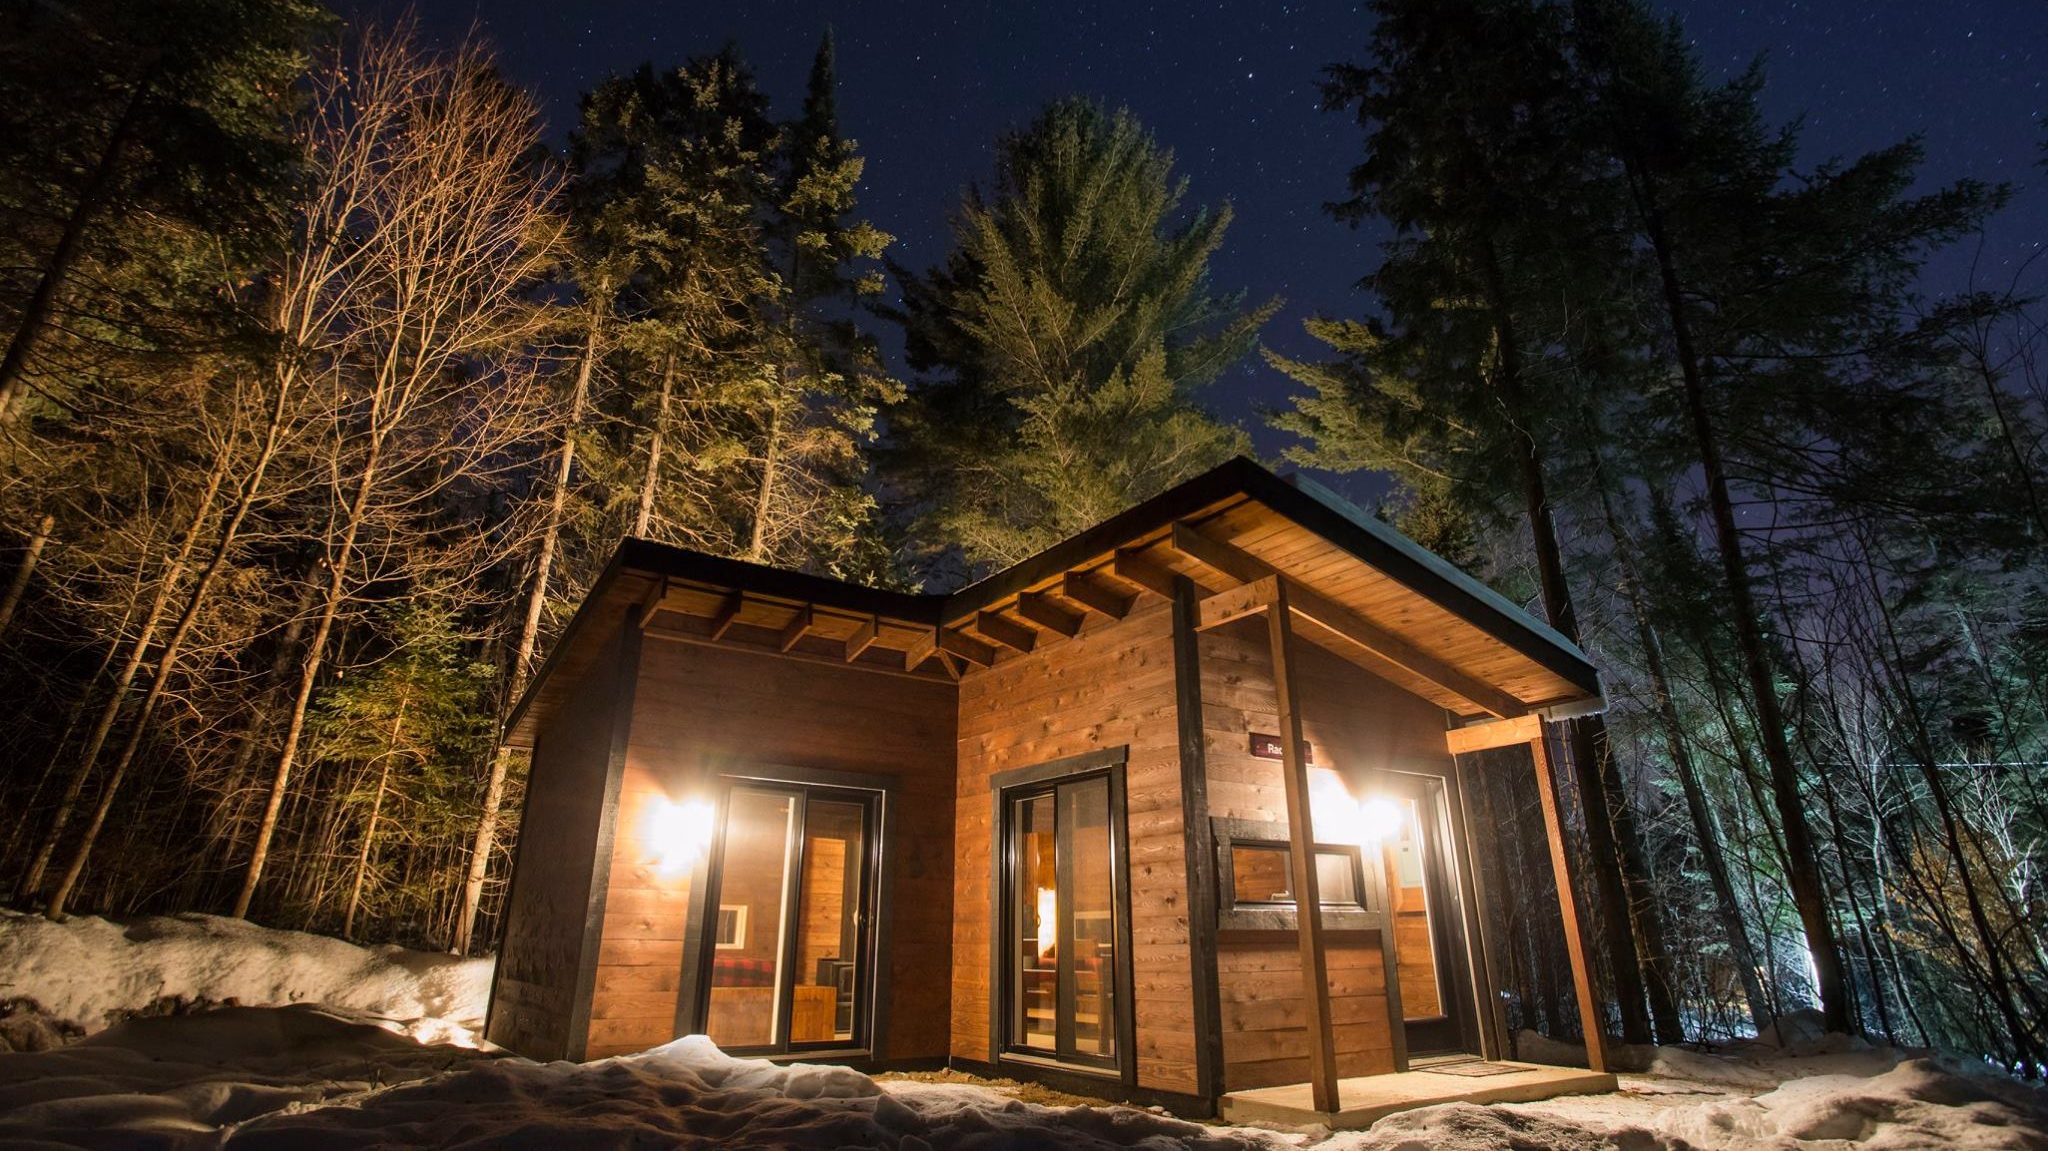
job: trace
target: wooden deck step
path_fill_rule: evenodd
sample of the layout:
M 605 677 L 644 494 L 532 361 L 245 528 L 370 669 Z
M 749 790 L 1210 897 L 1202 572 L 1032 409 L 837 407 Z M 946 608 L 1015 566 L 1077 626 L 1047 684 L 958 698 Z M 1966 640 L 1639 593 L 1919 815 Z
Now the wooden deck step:
M 1614 1074 L 1523 1063 L 1496 1063 L 1487 1069 L 1507 1068 L 1495 1074 L 1479 1075 L 1424 1068 L 1396 1073 L 1339 1080 L 1339 1109 L 1334 1113 L 1315 1110 L 1307 1082 L 1228 1092 L 1221 1098 L 1221 1117 L 1228 1122 L 1252 1124 L 1323 1125 L 1335 1129 L 1361 1129 L 1394 1112 L 1454 1102 L 1487 1103 L 1528 1102 L 1564 1095 L 1611 1092 L 1618 1086 Z

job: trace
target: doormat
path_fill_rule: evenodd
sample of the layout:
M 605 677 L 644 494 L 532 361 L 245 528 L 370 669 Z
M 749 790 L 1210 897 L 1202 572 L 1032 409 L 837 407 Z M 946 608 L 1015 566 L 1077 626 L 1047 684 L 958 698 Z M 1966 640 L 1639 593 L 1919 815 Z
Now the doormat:
M 1510 1064 L 1482 1061 L 1471 1061 L 1427 1066 L 1415 1069 L 1431 1073 L 1464 1077 L 1486 1077 L 1509 1074 L 1530 1069 L 1525 1067 Z

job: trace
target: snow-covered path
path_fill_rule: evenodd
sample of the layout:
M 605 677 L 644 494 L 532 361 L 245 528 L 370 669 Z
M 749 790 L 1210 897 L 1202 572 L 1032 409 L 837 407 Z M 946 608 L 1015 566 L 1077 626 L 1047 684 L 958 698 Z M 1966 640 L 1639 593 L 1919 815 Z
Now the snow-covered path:
M 1275 1131 L 1196 1124 L 1129 1107 L 1038 1107 L 974 1084 L 874 1080 L 851 1070 L 729 1058 L 699 1037 L 597 1064 L 541 1064 L 464 1045 L 478 1024 L 489 963 L 379 949 L 193 915 L 119 925 L 86 918 L 61 926 L 0 915 L 0 1003 L 33 998 L 49 1013 L 32 1017 L 89 1034 L 72 1044 L 0 1055 L 0 1147 L 173 1148 L 753 1148 L 819 1151 L 848 1147 L 933 1151 L 1005 1151 L 1047 1147 L 1214 1151 L 1562 1151 L 1585 1148 L 1612 1151 L 2048 1151 L 2048 1091 L 2011 1082 L 1978 1063 L 1877 1050 L 1834 1036 L 1781 1051 L 1760 1046 L 1712 1055 L 1679 1049 L 1634 1052 L 1646 1071 L 1624 1076 L 1618 1093 L 1491 1107 L 1456 1105 L 1392 1115 L 1365 1132 Z M 245 1004 L 196 1014 L 120 1016 L 229 999 Z

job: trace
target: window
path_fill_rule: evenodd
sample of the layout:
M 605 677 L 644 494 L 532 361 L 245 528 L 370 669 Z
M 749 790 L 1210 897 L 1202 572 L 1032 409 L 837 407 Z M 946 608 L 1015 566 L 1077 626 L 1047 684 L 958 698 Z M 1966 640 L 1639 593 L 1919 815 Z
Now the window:
M 1211 822 L 1216 848 L 1218 928 L 1223 931 L 1296 930 L 1296 899 L 1293 890 L 1292 853 L 1286 824 L 1215 817 Z M 1354 844 L 1320 843 L 1314 846 L 1319 905 L 1324 926 L 1334 930 L 1362 930 L 1380 927 L 1378 887 L 1368 883 L 1362 850 Z
M 744 949 L 746 945 L 747 905 L 727 905 L 719 906 L 716 933 L 715 947 L 721 950 Z
M 1230 847 L 1232 886 L 1229 897 L 1234 905 L 1293 905 L 1291 849 L 1283 843 L 1233 841 Z M 1316 854 L 1319 901 L 1324 906 L 1364 910 L 1359 873 L 1359 857 L 1354 848 L 1317 847 Z

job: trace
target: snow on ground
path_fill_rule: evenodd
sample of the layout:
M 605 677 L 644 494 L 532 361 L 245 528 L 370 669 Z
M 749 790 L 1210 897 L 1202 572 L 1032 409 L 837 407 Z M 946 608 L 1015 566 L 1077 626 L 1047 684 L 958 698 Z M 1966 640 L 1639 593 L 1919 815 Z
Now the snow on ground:
M 852 1070 L 729 1058 L 700 1036 L 597 1064 L 542 1063 L 431 1039 L 468 1038 L 481 1015 L 490 966 L 187 915 L 119 924 L 84 918 L 60 926 L 0 913 L 0 1000 L 27 996 L 95 1035 L 53 1050 L 0 1054 L 0 1151 L 15 1147 L 299 1149 L 494 1147 L 549 1149 L 722 1148 L 816 1151 L 850 1147 L 927 1151 L 1005 1151 L 1047 1147 L 1211 1151 L 1729 1151 L 2048 1151 L 2048 1094 L 1965 1060 L 1878 1049 L 1842 1037 L 1796 1038 L 1783 1049 L 1755 1043 L 1708 1053 L 1676 1048 L 1623 1050 L 1631 1072 L 1614 1093 L 1514 1105 L 1449 1105 L 1393 1115 L 1364 1132 L 1275 1131 L 1196 1124 L 1129 1107 L 1040 1107 L 972 1083 L 874 1080 Z M 309 1003 L 230 1007 L 200 1014 L 150 1015 L 167 996 L 180 1002 Z
M 233 1003 L 249 1006 L 318 1003 L 370 1016 L 422 1041 L 475 1044 L 487 1005 L 492 963 L 390 946 L 361 947 L 331 937 L 266 928 L 240 920 L 206 915 L 150 916 L 121 923 L 84 915 L 56 924 L 40 916 L 0 910 L 0 1002 L 27 999 L 62 1029 L 95 1033 L 126 1017 L 178 1008 Z

